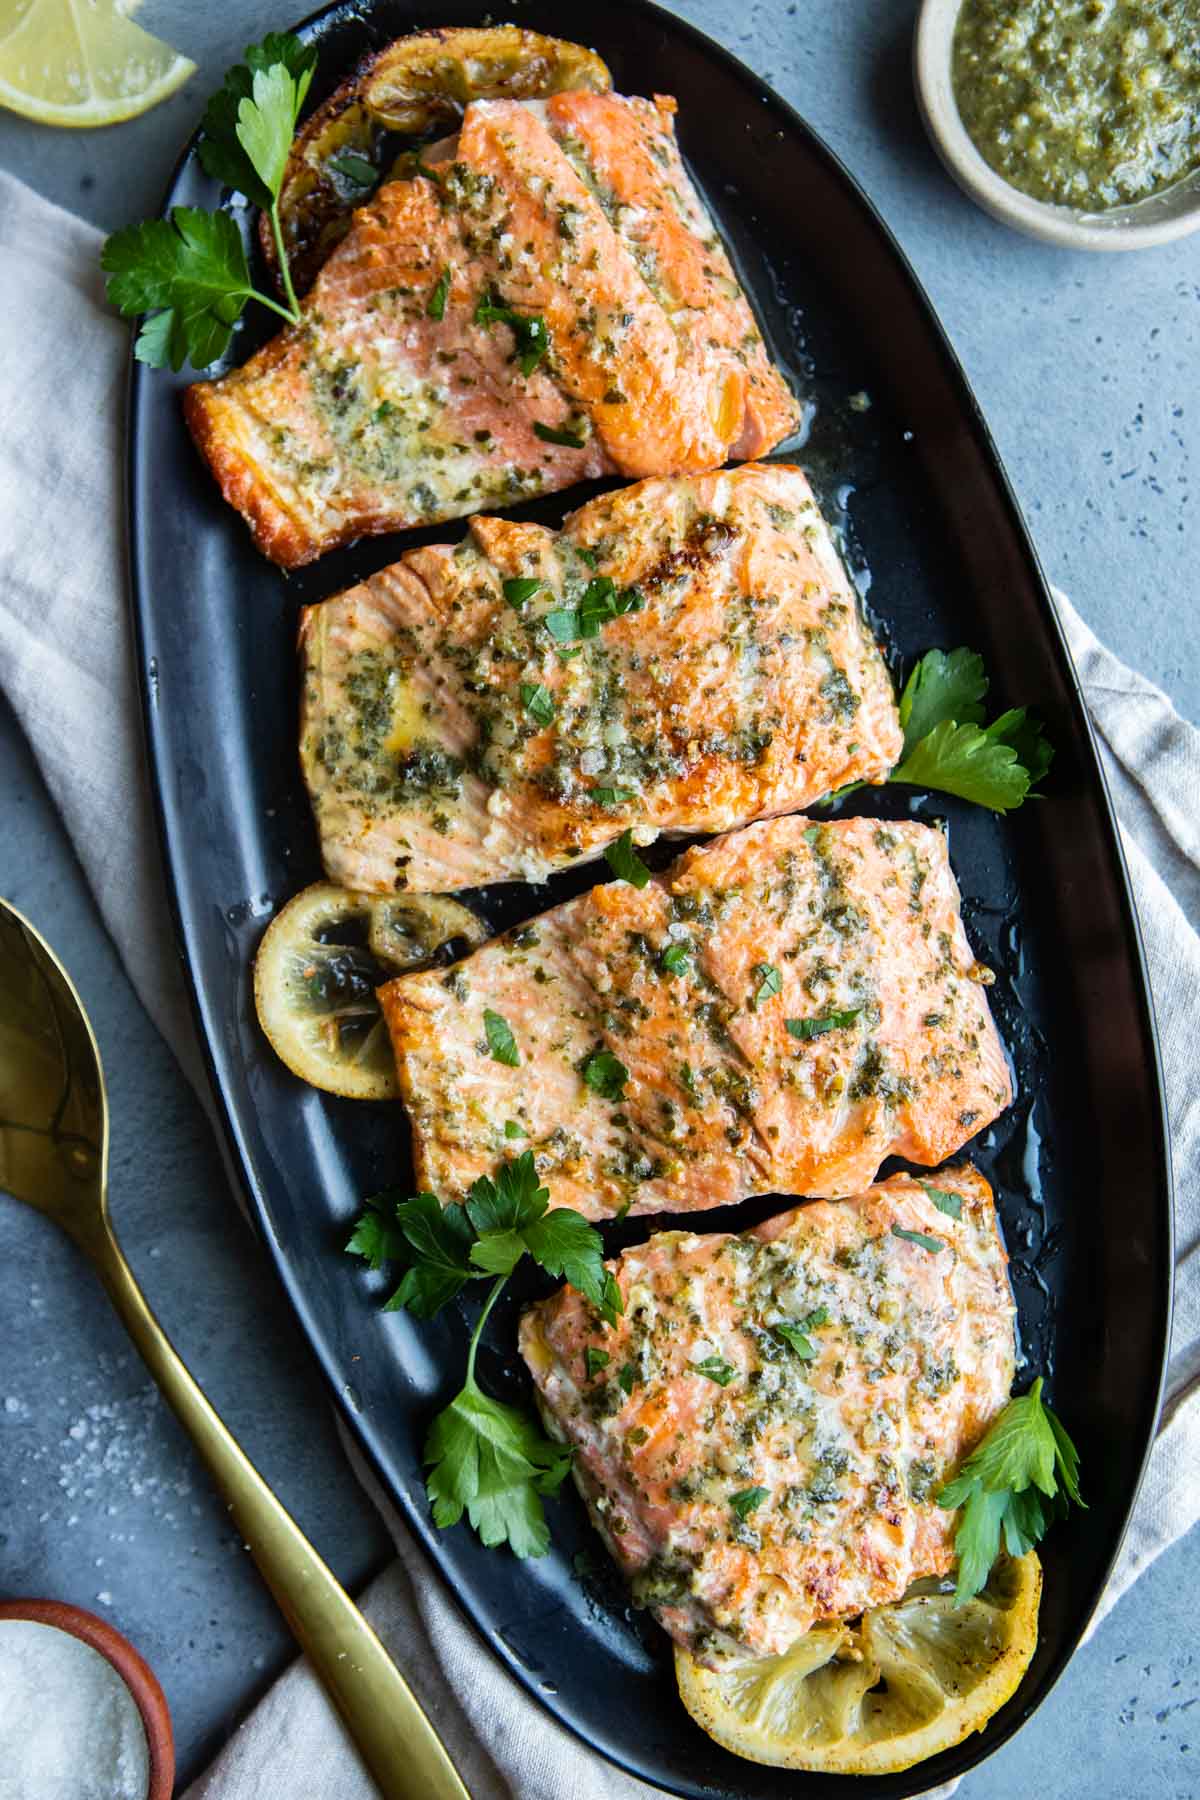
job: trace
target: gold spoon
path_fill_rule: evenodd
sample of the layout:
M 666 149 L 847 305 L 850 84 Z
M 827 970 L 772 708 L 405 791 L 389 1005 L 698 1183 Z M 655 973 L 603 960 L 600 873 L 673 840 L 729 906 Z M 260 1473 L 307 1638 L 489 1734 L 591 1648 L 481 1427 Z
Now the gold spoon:
M 81 1000 L 65 971 L 43 939 L 16 910 L 0 899 L 0 1187 L 61 1225 L 93 1265 L 131 1338 L 208 1468 L 254 1560 L 386 1800 L 470 1800 L 436 1732 L 378 1637 L 233 1438 L 182 1363 L 145 1300 L 112 1232 L 107 1205 L 108 1106 L 99 1050 Z

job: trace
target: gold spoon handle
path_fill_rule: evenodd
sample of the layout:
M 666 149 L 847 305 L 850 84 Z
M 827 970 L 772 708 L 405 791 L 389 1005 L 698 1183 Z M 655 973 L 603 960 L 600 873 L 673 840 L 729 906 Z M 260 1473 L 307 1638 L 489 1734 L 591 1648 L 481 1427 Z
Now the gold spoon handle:
M 192 1440 L 226 1502 L 239 1531 L 293 1633 L 343 1719 L 361 1755 L 386 1800 L 471 1800 L 468 1793 L 418 1701 L 369 1624 L 241 1449 L 178 1356 L 152 1312 L 110 1230 L 106 1226 L 82 1234 L 107 1293 L 155 1381 Z

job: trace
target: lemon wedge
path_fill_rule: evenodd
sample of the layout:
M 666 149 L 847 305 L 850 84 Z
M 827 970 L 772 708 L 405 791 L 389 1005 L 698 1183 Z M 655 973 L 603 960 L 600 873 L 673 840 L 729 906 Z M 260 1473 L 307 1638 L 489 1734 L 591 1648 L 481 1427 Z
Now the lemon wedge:
M 998 1561 L 983 1591 L 959 1608 L 938 1582 L 917 1582 L 900 1601 L 867 1613 L 853 1623 L 816 1626 L 783 1655 L 709 1671 L 679 1648 L 675 1655 L 677 1682 L 686 1709 L 705 1732 L 733 1753 L 761 1764 L 833 1774 L 887 1774 L 900 1772 L 952 1746 L 982 1728 L 1015 1691 L 1035 1651 L 1042 1568 L 1035 1553 Z
M 195 64 L 136 25 L 116 0 L 23 0 L 18 0 L 10 29 L 0 39 L 0 105 L 43 124 L 71 127 L 100 127 L 137 117 L 177 90 L 195 71 Z
M 388 1099 L 398 1094 L 390 1041 L 374 989 L 393 976 L 467 951 L 488 936 L 483 923 L 463 905 L 441 896 L 358 894 L 324 882 L 311 885 L 285 905 L 268 927 L 257 952 L 254 981 L 256 1009 L 261 1027 L 282 1061 L 298 1076 L 323 1091 L 354 1099 Z

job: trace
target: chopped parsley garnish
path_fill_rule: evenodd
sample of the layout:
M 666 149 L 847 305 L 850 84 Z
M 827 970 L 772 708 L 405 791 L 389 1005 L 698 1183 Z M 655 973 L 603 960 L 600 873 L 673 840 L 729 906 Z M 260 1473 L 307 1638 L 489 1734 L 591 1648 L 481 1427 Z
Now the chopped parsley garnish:
M 669 974 L 679 974 L 687 969 L 694 947 L 689 940 L 679 940 L 664 948 L 660 958 L 660 967 Z
M 815 1360 L 819 1354 L 818 1348 L 811 1342 L 808 1333 L 829 1322 L 828 1307 L 821 1305 L 811 1311 L 797 1322 L 779 1322 L 772 1329 L 803 1361 Z
M 944 1241 L 931 1235 L 893 1225 L 890 1233 L 897 1238 L 914 1244 L 933 1254 L 938 1254 L 945 1248 Z
M 565 427 L 559 428 L 549 426 L 536 420 L 533 424 L 534 434 L 544 442 L 579 449 L 585 448 L 588 440 L 588 433 L 584 424 L 573 430 Z
M 849 1026 L 862 1014 L 863 1008 L 857 1007 L 814 1018 L 790 1019 L 785 1021 L 786 1030 L 795 1038 L 801 1041 L 809 1041 L 834 1030 Z
M 605 848 L 603 854 L 614 874 L 639 889 L 645 888 L 650 879 L 650 871 L 634 849 L 631 829 L 626 829 L 616 841 Z
M 617 1101 L 623 1098 L 630 1071 L 614 1054 L 605 1048 L 592 1053 L 583 1064 L 581 1074 L 585 1085 L 602 1098 Z
M 724 1388 L 735 1378 L 737 1372 L 735 1368 L 718 1355 L 712 1355 L 689 1365 L 691 1372 L 703 1376 Z
M 484 1031 L 488 1050 L 493 1060 L 512 1067 L 520 1066 L 520 1057 L 515 1037 L 510 1026 L 503 1016 L 490 1009 L 485 1009 L 483 1016 Z
M 638 1372 L 635 1362 L 628 1361 L 620 1369 L 617 1376 L 618 1384 L 626 1395 L 630 1395 L 638 1379 Z
M 511 1140 L 517 1140 L 528 1137 L 528 1131 L 517 1121 L 509 1119 L 505 1122 L 504 1129 L 505 1138 Z
M 492 291 L 481 295 L 473 315 L 475 323 L 490 327 L 493 323 L 503 323 L 511 329 L 514 336 L 515 356 L 523 375 L 527 377 L 534 371 L 550 351 L 550 339 L 548 329 L 540 316 L 522 314 L 504 303 L 499 295 Z
M 596 803 L 605 807 L 615 807 L 626 803 L 634 798 L 634 790 L 620 787 L 600 786 L 591 789 L 589 797 Z
M 592 1379 L 610 1363 L 610 1354 L 604 1350 L 589 1346 L 585 1351 L 585 1366 L 588 1379 Z
M 542 726 L 549 726 L 557 715 L 553 696 L 543 684 L 532 684 L 522 682 L 520 686 L 520 696 L 525 709 Z
M 1061 1422 L 1041 1398 L 1043 1383 L 1039 1376 L 1026 1395 L 1011 1399 L 955 1476 L 937 1495 L 938 1505 L 947 1510 L 963 1509 L 954 1542 L 959 1559 L 955 1603 L 961 1605 L 982 1589 L 1000 1549 L 1001 1537 L 1010 1556 L 1023 1556 L 1040 1541 L 1054 1518 L 1066 1516 L 1070 1502 L 1083 1507 L 1078 1484 L 1079 1455 Z
M 543 584 L 539 578 L 531 577 L 506 578 L 502 583 L 502 589 L 505 600 L 515 610 L 519 610 L 527 600 L 537 593 Z
M 109 300 L 127 317 L 146 313 L 135 346 L 136 359 L 153 367 L 207 367 L 227 351 L 236 322 L 251 297 L 293 324 L 300 318 L 279 217 L 278 202 L 296 124 L 315 69 L 316 51 L 288 33 L 273 33 L 247 50 L 245 63 L 229 69 L 219 92 L 211 98 L 203 118 L 199 157 L 207 173 L 243 195 L 268 214 L 286 303 L 282 304 L 253 288 L 241 234 L 232 214 L 182 206 L 173 208 L 169 219 L 152 219 L 123 229 L 106 239 L 101 255 Z
M 606 623 L 629 612 L 639 610 L 644 603 L 640 592 L 632 587 L 618 590 L 610 577 L 598 576 L 591 579 L 576 606 L 555 608 L 543 616 L 542 623 L 559 642 L 569 643 L 579 639 L 592 639 L 598 636 Z
M 448 264 L 443 270 L 427 301 L 426 312 L 428 317 L 440 322 L 444 317 L 452 282 L 452 268 Z
M 329 158 L 324 166 L 339 176 L 362 194 L 372 191 L 380 179 L 380 172 L 371 161 L 356 152 L 345 150 Z
M 529 1254 L 545 1271 L 574 1285 L 611 1325 L 623 1310 L 619 1287 L 604 1266 L 600 1235 L 570 1208 L 548 1209 L 549 1192 L 539 1184 L 532 1153 L 527 1151 L 471 1186 L 465 1204 L 442 1205 L 432 1193 L 397 1200 L 394 1193 L 377 1196 L 357 1223 L 347 1249 L 377 1267 L 386 1259 L 408 1264 L 388 1309 L 406 1308 L 420 1318 L 431 1317 L 473 1280 L 493 1279 L 469 1342 L 465 1382 L 459 1394 L 433 1421 L 424 1446 L 428 1495 L 438 1527 L 456 1524 L 464 1513 L 486 1546 L 508 1543 L 518 1557 L 544 1555 L 550 1541 L 540 1497 L 556 1491 L 570 1468 L 571 1451 L 545 1437 L 531 1415 L 488 1397 L 475 1380 L 476 1353 L 483 1327 L 509 1275 L 524 1255 Z
M 755 965 L 754 974 L 759 984 L 754 992 L 752 1006 L 757 1010 L 766 1000 L 780 993 L 782 986 L 782 977 L 778 968 L 771 964 L 763 962 Z
M 729 1504 L 740 1520 L 745 1521 L 751 1513 L 757 1509 L 768 1496 L 769 1490 L 761 1486 L 755 1486 L 729 1496 Z
M 961 1220 L 963 1197 L 959 1194 L 924 1183 L 919 1183 L 926 1195 L 941 1212 L 956 1220 Z

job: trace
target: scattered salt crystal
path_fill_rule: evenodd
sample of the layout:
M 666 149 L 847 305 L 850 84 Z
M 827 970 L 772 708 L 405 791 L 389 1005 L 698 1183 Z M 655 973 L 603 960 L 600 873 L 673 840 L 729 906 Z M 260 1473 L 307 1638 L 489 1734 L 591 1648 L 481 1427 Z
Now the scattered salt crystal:
M 1 1620 L 0 1625 L 0 1743 L 5 1745 L 3 1793 L 10 1800 L 145 1800 L 149 1778 L 149 1749 L 140 1713 L 125 1682 L 99 1652 L 68 1633 L 44 1624 L 21 1620 Z
M 95 1596 L 97 1603 L 106 1606 L 111 1606 L 113 1598 L 111 1593 L 107 1590 L 101 1590 Z
M 19 1415 L 23 1410 L 22 1403 L 18 1397 L 9 1395 L 5 1398 L 4 1405 L 5 1412 L 10 1415 Z

